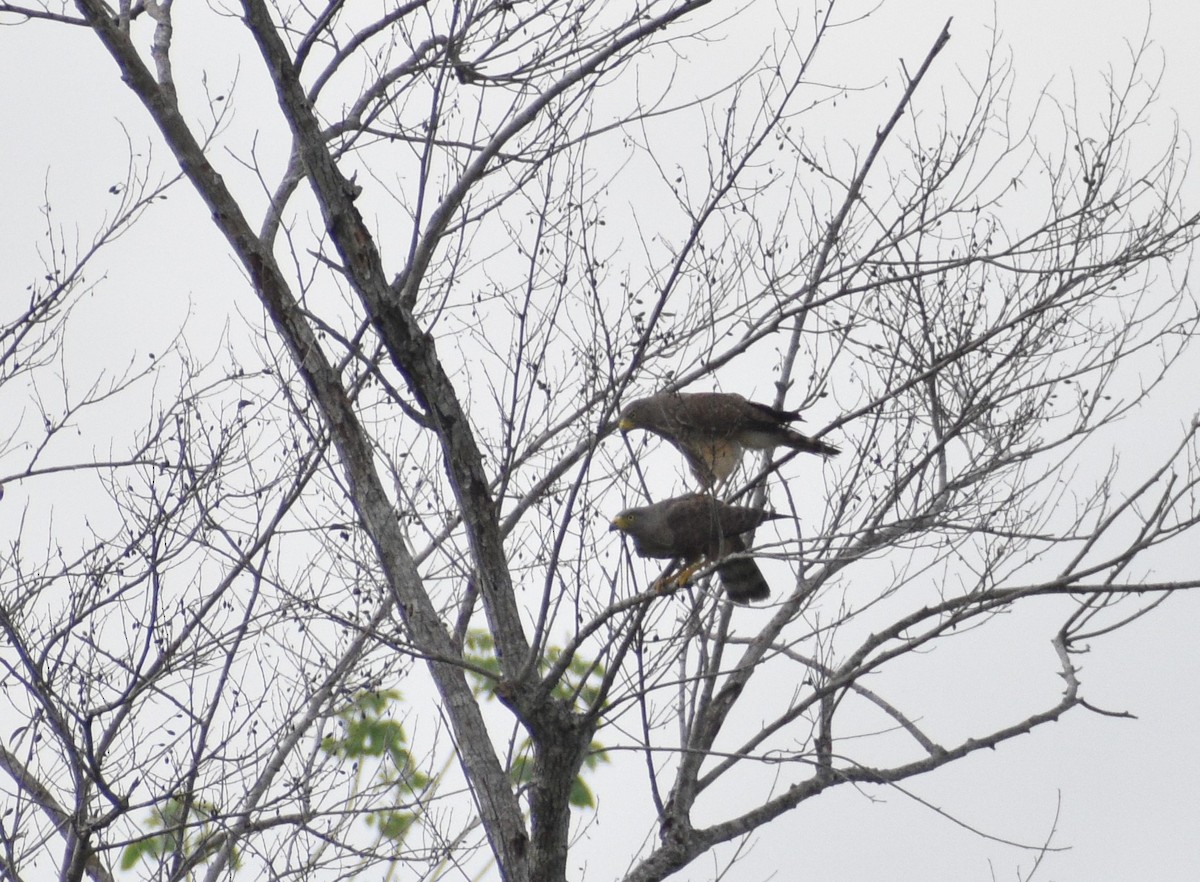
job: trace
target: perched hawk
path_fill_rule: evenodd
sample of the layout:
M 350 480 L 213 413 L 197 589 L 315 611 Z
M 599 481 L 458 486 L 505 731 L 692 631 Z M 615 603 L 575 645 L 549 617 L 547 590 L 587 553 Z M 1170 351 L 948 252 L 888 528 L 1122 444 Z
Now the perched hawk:
M 632 537 L 637 554 L 643 557 L 680 560 L 685 569 L 674 579 L 677 585 L 685 584 L 704 559 L 715 561 L 727 555 L 745 552 L 746 548 L 740 537 L 769 519 L 783 516 L 756 509 L 729 505 L 702 493 L 665 500 L 648 506 L 624 510 L 612 520 L 610 530 L 619 530 Z M 718 564 L 716 568 L 730 600 L 739 603 L 766 599 L 771 591 L 756 563 L 750 557 L 741 557 Z
M 725 481 L 739 464 L 744 449 L 766 450 L 781 446 L 826 456 L 836 455 L 841 451 L 836 447 L 808 437 L 790 428 L 787 424 L 799 418 L 799 412 L 779 410 L 732 393 L 695 393 L 665 392 L 631 402 L 621 413 L 617 426 L 623 431 L 639 428 L 661 435 L 681 451 L 698 481 L 706 488 Z

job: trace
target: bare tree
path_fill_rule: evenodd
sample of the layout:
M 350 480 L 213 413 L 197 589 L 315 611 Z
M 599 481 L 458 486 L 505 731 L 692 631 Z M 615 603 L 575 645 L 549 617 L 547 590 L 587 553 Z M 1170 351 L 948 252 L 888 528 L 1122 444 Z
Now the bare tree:
M 1088 116 L 1047 99 L 1035 118 L 1012 111 L 1000 52 L 930 118 L 921 101 L 951 38 L 948 25 L 904 71 L 901 92 L 830 90 L 811 69 L 838 35 L 836 2 L 808 22 L 786 11 L 773 23 L 708 2 L 400 2 L 373 14 L 358 4 L 195 6 L 81 1 L 0 9 L 25 27 L 87 30 L 104 48 L 175 162 L 160 184 L 134 164 L 117 211 L 87 249 L 49 248 L 47 271 L 19 310 L 6 306 L 0 352 L 4 396 L 33 401 L 0 450 L 5 507 L 26 506 L 0 568 L 5 714 L 1 864 L 10 878 L 112 879 L 119 863 L 149 878 L 349 878 L 402 863 L 411 875 L 565 880 L 574 826 L 587 821 L 589 767 L 602 757 L 627 765 L 653 810 L 659 836 L 621 854 L 627 880 L 659 880 L 837 786 L 902 782 L 1086 708 L 1076 653 L 1199 580 L 1148 582 L 1143 564 L 1161 547 L 1196 535 L 1194 422 L 1163 461 L 1090 466 L 1109 426 L 1144 403 L 1193 339 L 1199 315 L 1180 275 L 1200 219 L 1184 210 L 1174 141 L 1153 161 L 1133 161 L 1131 141 L 1155 94 L 1142 52 L 1110 79 L 1107 112 Z M 656 567 L 623 551 L 607 520 L 623 507 L 684 492 L 688 479 L 666 445 L 613 431 L 621 404 L 657 389 L 747 388 L 809 413 L 809 430 L 844 449 L 828 466 L 789 455 L 748 462 L 719 493 L 787 513 L 755 536 L 775 596 L 759 611 L 731 606 L 703 575 L 668 598 L 655 585 Z M 115 376 L 69 372 L 54 347 L 89 290 L 84 272 L 171 187 L 190 186 L 241 268 L 245 290 L 220 355 L 195 356 L 182 333 L 146 367 Z M 928 706 L 889 697 L 902 663 L 1042 598 L 1059 598 L 1054 650 L 1065 691 L 958 739 L 925 722 Z M 820 137 L 827 104 L 885 97 L 860 144 Z M 714 84 L 719 36 L 755 39 L 759 54 Z M 240 52 L 235 88 L 217 87 L 206 68 Z M 84 445 L 67 436 L 95 412 L 110 424 Z M 237 101 L 243 91 L 277 96 L 270 109 Z

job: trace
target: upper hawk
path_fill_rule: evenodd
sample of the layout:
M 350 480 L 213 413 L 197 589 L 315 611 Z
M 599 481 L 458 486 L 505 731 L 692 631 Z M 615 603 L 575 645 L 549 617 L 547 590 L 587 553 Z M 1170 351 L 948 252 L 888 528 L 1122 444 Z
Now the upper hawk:
M 725 481 L 738 466 L 744 449 L 767 450 L 780 446 L 827 456 L 839 454 L 839 448 L 797 432 L 786 424 L 799 419 L 799 411 L 787 411 L 749 400 L 739 394 L 710 392 L 700 393 L 664 392 L 630 402 L 619 415 L 618 427 L 623 431 L 638 428 L 660 435 L 680 450 L 698 481 L 706 487 Z

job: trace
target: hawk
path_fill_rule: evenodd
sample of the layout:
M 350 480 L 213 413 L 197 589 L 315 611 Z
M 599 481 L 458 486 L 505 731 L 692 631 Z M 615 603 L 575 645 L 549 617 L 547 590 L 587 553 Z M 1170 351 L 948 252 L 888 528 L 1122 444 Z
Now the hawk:
M 694 494 L 669 499 L 648 506 L 624 510 L 611 521 L 610 530 L 618 530 L 632 537 L 636 553 L 642 557 L 679 560 L 684 568 L 674 580 L 677 585 L 684 585 L 701 565 L 702 559 L 716 561 L 726 555 L 746 552 L 741 535 L 780 515 L 753 508 L 736 506 L 721 502 L 705 494 Z M 754 560 L 747 556 L 717 563 L 716 570 L 731 601 L 738 603 L 766 599 L 770 593 L 769 586 Z
M 623 432 L 638 428 L 660 435 L 681 451 L 698 481 L 707 489 L 726 480 L 738 466 L 744 449 L 768 450 L 781 446 L 825 456 L 838 455 L 839 448 L 804 435 L 786 425 L 799 418 L 799 412 L 780 410 L 733 393 L 695 393 L 665 392 L 631 402 L 620 414 L 618 426 Z

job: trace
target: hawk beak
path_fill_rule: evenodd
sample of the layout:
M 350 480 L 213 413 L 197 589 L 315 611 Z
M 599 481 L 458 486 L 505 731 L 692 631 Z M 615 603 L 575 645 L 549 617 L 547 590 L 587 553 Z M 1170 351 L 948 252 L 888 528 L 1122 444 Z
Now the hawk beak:
M 628 417 L 622 417 L 617 424 L 618 429 L 623 432 L 627 432 L 633 429 L 637 428 L 634 422 Z
M 616 531 L 620 531 L 624 532 L 630 525 L 629 518 L 618 514 L 610 523 L 608 532 Z

